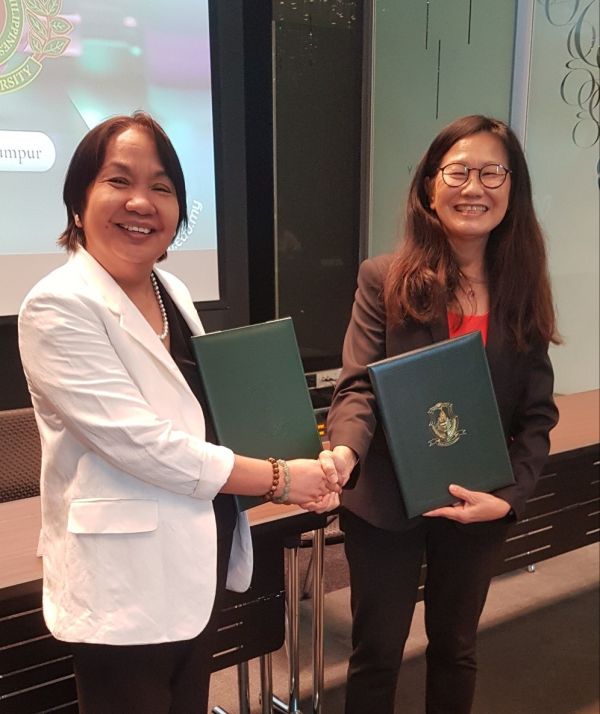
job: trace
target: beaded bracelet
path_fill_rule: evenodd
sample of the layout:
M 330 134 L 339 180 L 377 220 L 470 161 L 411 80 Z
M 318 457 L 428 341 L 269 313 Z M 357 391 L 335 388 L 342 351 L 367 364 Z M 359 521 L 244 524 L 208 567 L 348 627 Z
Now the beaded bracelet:
M 272 457 L 270 457 L 266 460 L 271 464 L 273 472 L 272 484 L 268 492 L 264 496 L 265 501 L 273 501 L 279 484 L 280 475 L 279 468 L 279 461 Z
M 277 462 L 281 470 L 283 470 L 284 476 L 284 487 L 281 496 L 277 497 L 273 496 L 272 500 L 274 503 L 283 504 L 287 503 L 289 495 L 291 484 L 291 476 L 289 468 L 287 462 L 281 459 Z

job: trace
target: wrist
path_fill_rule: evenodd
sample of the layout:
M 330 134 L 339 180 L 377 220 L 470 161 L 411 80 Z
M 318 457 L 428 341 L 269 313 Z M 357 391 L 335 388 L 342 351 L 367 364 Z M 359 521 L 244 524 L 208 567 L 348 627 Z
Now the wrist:
M 277 461 L 279 468 L 280 478 L 279 487 L 281 488 L 281 492 L 276 491 L 272 498 L 273 502 L 280 504 L 284 504 L 288 503 L 291 485 L 291 475 L 288 463 L 284 460 L 280 459 Z M 283 474 L 283 486 L 281 482 L 281 474 Z
M 270 456 L 267 460 L 271 468 L 271 483 L 269 488 L 263 496 L 265 500 L 280 504 L 287 503 L 289 496 L 291 485 L 291 476 L 289 467 L 286 461 L 282 459 L 276 459 Z
M 346 469 L 349 473 L 353 469 L 358 461 L 358 458 L 354 450 L 349 447 L 345 445 L 338 445 L 333 449 L 333 453 L 337 456 L 342 459 Z
M 273 457 L 269 457 L 267 461 L 271 468 L 271 482 L 269 487 L 262 497 L 267 501 L 272 501 L 277 495 L 280 490 L 281 475 L 279 462 Z

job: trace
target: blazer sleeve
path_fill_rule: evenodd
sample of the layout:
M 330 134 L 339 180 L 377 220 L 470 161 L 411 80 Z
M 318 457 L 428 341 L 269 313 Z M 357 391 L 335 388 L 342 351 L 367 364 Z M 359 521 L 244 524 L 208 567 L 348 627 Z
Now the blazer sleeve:
M 350 446 L 357 455 L 360 463 L 366 457 L 377 423 L 375 398 L 367 370 L 367 364 L 385 357 L 386 317 L 382 294 L 383 284 L 388 262 L 379 258 L 365 260 L 359 267 L 357 288 L 350 321 L 344 340 L 341 372 L 337 383 L 327 421 L 328 434 L 332 448 L 338 445 Z
M 513 419 L 508 450 L 516 484 L 497 490 L 495 494 L 509 503 L 517 518 L 523 517 L 527 499 L 531 496 L 548 456 L 550 445 L 549 433 L 558 421 L 558 411 L 553 399 L 554 374 L 548 354 L 548 345 L 535 347 L 526 357 L 527 369 L 524 385 Z
M 200 436 L 174 427 L 171 420 L 160 417 L 144 397 L 133 376 L 129 373 L 110 342 L 102 317 L 106 309 L 87 295 L 53 295 L 46 291 L 28 298 L 19 315 L 19 343 L 22 360 L 34 405 L 44 424 L 55 430 L 64 429 L 85 449 L 119 471 L 167 490 L 197 498 L 210 500 L 219 492 L 233 468 L 234 454 L 227 448 L 208 443 Z M 156 379 L 162 378 L 158 369 Z

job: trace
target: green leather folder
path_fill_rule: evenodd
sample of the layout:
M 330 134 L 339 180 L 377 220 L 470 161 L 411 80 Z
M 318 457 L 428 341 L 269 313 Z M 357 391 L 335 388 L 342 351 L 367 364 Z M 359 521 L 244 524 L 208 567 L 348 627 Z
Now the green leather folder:
M 449 484 L 457 484 L 472 490 L 489 492 L 514 482 L 511 466 L 480 332 L 475 332 L 367 365 L 394 467 L 409 518 L 435 508 L 451 504 L 454 500 L 448 491 Z
M 218 441 L 240 455 L 265 459 L 271 456 L 284 459 L 305 458 L 316 458 L 322 447 L 301 361 L 291 317 L 268 322 L 192 337 L 192 344 Z M 262 498 L 240 496 L 236 498 L 240 511 L 264 502 Z

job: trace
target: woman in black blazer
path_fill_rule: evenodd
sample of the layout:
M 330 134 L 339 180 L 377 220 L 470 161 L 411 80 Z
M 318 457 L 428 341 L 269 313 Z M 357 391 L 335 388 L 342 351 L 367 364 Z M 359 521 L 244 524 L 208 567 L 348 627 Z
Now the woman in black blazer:
M 430 714 L 467 714 L 471 709 L 475 684 L 477 626 L 509 522 L 521 515 L 549 451 L 549 433 L 559 417 L 552 398 L 553 374 L 547 351 L 549 341 L 558 342 L 543 239 L 533 208 L 529 175 L 523 153 L 515 134 L 502 122 L 477 115 L 455 120 L 436 137 L 415 172 L 409 192 L 404 239 L 397 253 L 368 260 L 360 266 L 355 302 L 344 345 L 342 370 L 328 418 L 330 442 L 341 482 L 346 484 L 341 517 L 350 569 L 353 649 L 348 672 L 346 714 L 392 713 L 399 668 L 414 609 L 422 560 L 426 559 L 425 618 L 428 638 L 426 711 Z M 516 483 L 491 494 L 469 491 L 457 484 L 449 488 L 456 504 L 407 520 L 366 369 L 368 363 L 476 329 L 482 332 Z

